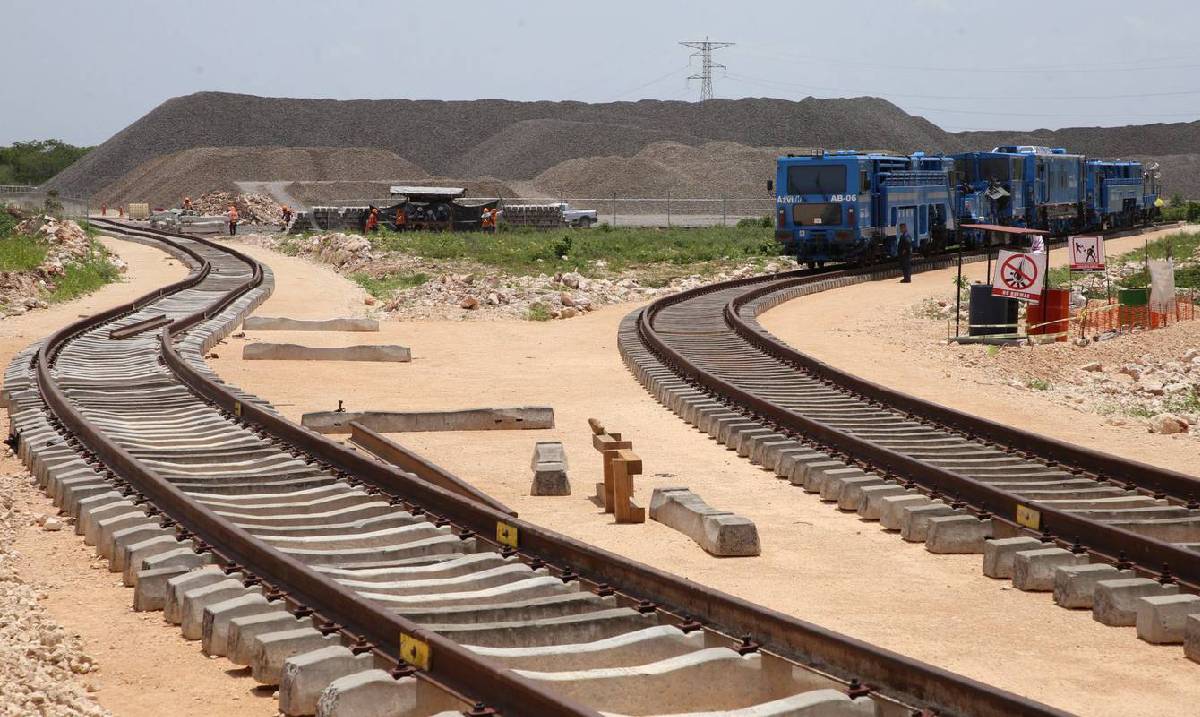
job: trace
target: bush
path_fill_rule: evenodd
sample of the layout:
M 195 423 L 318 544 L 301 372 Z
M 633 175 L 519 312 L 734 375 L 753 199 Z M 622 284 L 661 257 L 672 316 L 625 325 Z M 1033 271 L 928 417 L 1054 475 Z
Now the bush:
M 755 227 L 769 228 L 773 227 L 772 215 L 768 214 L 758 218 L 746 217 L 739 220 L 736 225 L 737 228 L 757 228 Z
M 542 322 L 551 320 L 554 317 L 549 308 L 545 304 L 539 303 L 534 303 L 529 305 L 525 316 L 526 320 Z

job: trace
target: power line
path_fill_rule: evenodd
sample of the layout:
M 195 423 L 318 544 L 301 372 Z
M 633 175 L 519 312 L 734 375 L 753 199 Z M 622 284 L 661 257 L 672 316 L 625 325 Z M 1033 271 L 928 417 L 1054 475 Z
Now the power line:
M 941 66 L 919 66 L 862 62 L 836 58 L 791 54 L 767 53 L 751 51 L 740 51 L 751 55 L 769 59 L 793 62 L 797 60 L 842 66 L 850 66 L 875 69 L 910 71 L 979 74 L 988 73 L 1011 74 L 1080 73 L 1087 74 L 1095 73 L 1138 72 L 1157 70 L 1192 69 L 1199 68 L 1200 64 L 1132 65 L 1116 65 L 1090 64 L 1082 67 L 1078 65 L 1054 65 L 1015 67 L 975 67 Z M 1195 60 L 1194 56 L 1176 56 L 1147 61 L 1163 62 L 1173 59 Z
M 698 55 L 702 58 L 701 73 L 689 76 L 688 80 L 697 79 L 701 80 L 701 95 L 700 99 L 702 102 L 713 98 L 712 79 L 712 68 L 726 69 L 725 65 L 712 62 L 712 52 L 717 49 L 733 46 L 735 43 L 725 42 L 714 42 L 707 39 L 703 41 L 695 41 L 679 42 L 680 45 L 699 50 L 691 55 L 692 58 Z
M 1165 92 L 1101 95 L 1057 95 L 1035 96 L 998 95 L 988 96 L 944 95 L 932 95 L 894 92 L 855 88 L 817 86 L 762 78 L 756 78 L 731 73 L 727 76 L 733 80 L 753 85 L 781 88 L 793 88 L 833 92 L 844 92 L 881 97 L 902 97 L 920 99 L 991 101 L 1035 100 L 1044 101 L 1104 100 L 1199 95 L 1200 90 L 1189 90 Z

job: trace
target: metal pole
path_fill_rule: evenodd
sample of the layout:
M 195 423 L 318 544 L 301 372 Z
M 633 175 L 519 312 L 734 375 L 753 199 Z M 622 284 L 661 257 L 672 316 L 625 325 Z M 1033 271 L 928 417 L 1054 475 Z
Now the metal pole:
M 722 196 L 722 226 L 726 226 L 727 208 L 726 201 L 726 197 Z
M 956 337 L 961 335 L 961 302 L 962 284 L 963 280 L 962 275 L 962 259 L 963 255 L 962 248 L 962 243 L 960 240 L 958 249 L 957 266 L 956 293 L 955 330 Z
M 617 225 L 616 200 L 616 195 L 615 191 L 612 195 L 612 206 L 611 204 L 612 212 L 612 224 L 614 227 Z
M 667 223 L 669 229 L 671 226 L 671 220 L 670 205 L 671 193 L 669 189 L 667 191 L 667 200 L 666 205 L 667 219 Z

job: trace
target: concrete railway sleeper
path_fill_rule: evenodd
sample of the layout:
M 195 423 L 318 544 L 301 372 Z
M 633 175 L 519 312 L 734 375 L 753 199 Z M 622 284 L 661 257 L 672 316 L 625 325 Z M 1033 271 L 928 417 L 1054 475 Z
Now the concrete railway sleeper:
M 267 403 L 223 384 L 204 363 L 202 356 L 268 296 L 272 280 L 269 270 L 240 253 L 211 242 L 110 224 L 107 229 L 170 251 L 194 269 L 190 277 L 129 304 L 72 325 L 18 355 L 6 371 L 2 399 L 12 418 L 11 443 L 58 507 L 75 518 L 75 529 L 134 590 L 135 609 L 159 611 L 206 652 L 248 666 L 257 681 L 279 686 L 281 712 L 291 715 L 594 715 L 598 714 L 859 715 L 1056 715 L 1062 712 L 763 608 L 566 538 L 423 480 L 419 461 L 410 473 L 283 420 Z
M 1200 662 L 1200 502 L 1195 499 L 1198 478 L 1065 444 L 938 406 L 838 371 L 780 342 L 757 323 L 756 315 L 787 300 L 853 283 L 893 277 L 897 271 L 883 268 L 872 270 L 794 273 L 719 283 L 666 298 L 627 316 L 620 327 L 619 346 L 628 367 L 661 403 L 729 449 L 845 511 L 856 512 L 911 542 L 923 542 L 932 553 L 981 553 L 985 575 L 1012 580 L 1019 589 L 1051 592 L 1063 607 L 1093 610 L 1094 618 L 1109 625 L 1136 625 L 1139 638 L 1154 643 L 1182 643 L 1189 658 Z

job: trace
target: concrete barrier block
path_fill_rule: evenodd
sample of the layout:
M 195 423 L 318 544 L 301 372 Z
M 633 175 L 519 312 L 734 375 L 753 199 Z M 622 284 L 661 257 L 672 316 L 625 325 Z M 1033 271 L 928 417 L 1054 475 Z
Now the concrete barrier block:
M 530 490 L 530 495 L 539 496 L 565 496 L 571 494 L 571 488 L 566 469 L 565 463 L 550 462 L 550 463 L 538 463 L 534 469 L 534 475 Z
M 760 554 L 761 550 L 756 526 L 750 520 L 727 511 L 714 510 L 688 488 L 655 488 L 651 499 L 650 510 L 651 518 L 683 533 L 692 539 L 708 553 L 718 556 L 752 556 Z
M 1137 600 L 1136 623 L 1138 638 L 1153 644 L 1179 644 L 1185 641 L 1186 622 L 1189 616 L 1200 614 L 1200 596 L 1191 594 L 1179 593 L 1180 594 L 1143 597 Z
M 981 520 L 971 515 L 951 515 L 933 517 L 928 520 L 926 540 L 926 549 L 933 553 L 944 554 L 974 554 L 983 552 L 985 541 L 992 536 L 993 524 L 991 519 Z
M 1036 549 L 1017 552 L 1014 557 L 1012 582 L 1014 587 L 1024 591 L 1051 591 L 1054 587 L 1055 571 L 1058 567 L 1088 563 L 1086 554 L 1075 554 L 1060 548 L 1034 548 Z
M 1191 661 L 1200 663 L 1200 615 L 1189 615 L 1185 618 L 1184 639 L 1184 654 Z
M 558 463 L 562 465 L 564 469 L 567 467 L 567 458 L 562 443 L 555 441 L 540 441 L 535 443 L 533 455 L 531 459 L 531 469 L 536 470 L 539 463 Z
M 248 330 L 331 331 L 364 332 L 379 332 L 379 323 L 376 319 L 358 318 L 335 318 L 320 320 L 302 320 L 283 317 L 249 316 L 243 322 L 242 329 Z
M 1143 578 L 1131 578 L 1129 579 L 1105 580 L 1097 582 L 1094 593 L 1093 618 L 1097 621 L 1110 626 L 1135 626 L 1137 622 L 1137 612 L 1140 597 L 1158 597 L 1178 594 L 1180 588 L 1175 584 L 1161 584 L 1155 580 Z
M 409 348 L 397 345 L 359 345 L 344 347 L 309 347 L 296 344 L 262 343 L 247 343 L 243 349 L 243 360 L 292 360 L 315 361 L 411 362 L 411 353 Z
M 336 645 L 289 657 L 284 661 L 279 688 L 279 711 L 290 717 L 297 717 L 316 714 L 318 698 L 327 686 L 338 678 L 375 668 L 374 655 L 367 653 L 356 655 L 349 649 L 340 645 Z
M 985 541 L 983 552 L 983 572 L 985 576 L 1000 579 L 1011 579 L 1013 574 L 1013 566 L 1017 552 L 1034 549 L 1043 545 L 1038 539 L 1026 536 L 1009 538 L 991 539 Z
M 1058 567 L 1055 572 L 1054 583 L 1054 600 L 1060 606 L 1072 609 L 1092 609 L 1095 584 L 1101 580 L 1132 578 L 1136 575 L 1130 570 L 1119 570 L 1114 566 L 1103 563 L 1093 563 Z

